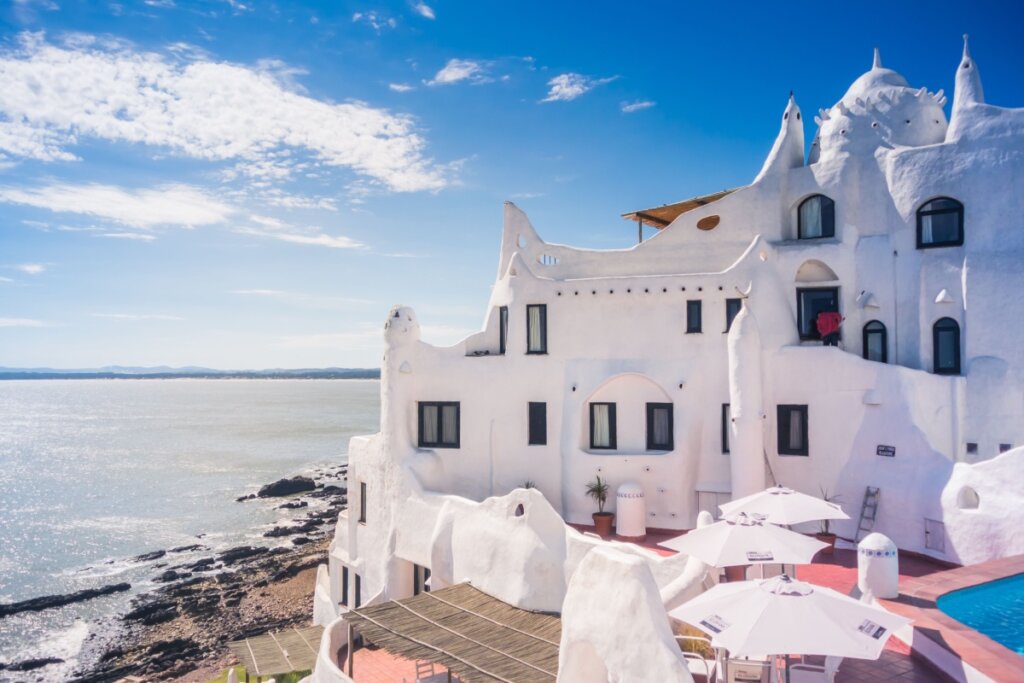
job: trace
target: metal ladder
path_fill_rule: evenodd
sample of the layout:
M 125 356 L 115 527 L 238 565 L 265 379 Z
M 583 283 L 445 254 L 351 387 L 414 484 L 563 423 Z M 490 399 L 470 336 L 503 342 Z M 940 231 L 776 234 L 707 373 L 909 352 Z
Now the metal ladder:
M 854 538 L 854 544 L 860 541 L 862 532 L 870 533 L 874 526 L 877 516 L 880 494 L 880 489 L 877 487 L 867 486 L 864 495 L 858 528 Z

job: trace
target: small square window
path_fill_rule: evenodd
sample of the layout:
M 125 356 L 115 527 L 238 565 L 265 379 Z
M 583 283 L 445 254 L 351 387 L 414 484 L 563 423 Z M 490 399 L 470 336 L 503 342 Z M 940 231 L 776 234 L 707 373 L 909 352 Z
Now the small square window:
M 687 315 L 686 332 L 690 334 L 702 332 L 702 300 L 689 300 L 687 303 Z
M 736 298 L 726 299 L 726 323 L 725 332 L 728 332 L 731 328 L 733 321 L 740 311 L 742 307 L 742 299 Z
M 613 450 L 617 448 L 616 420 L 616 403 L 590 403 L 590 448 L 595 449 L 606 449 Z
M 547 440 L 546 403 L 542 402 L 530 402 L 528 405 L 528 445 L 547 445 Z
M 419 402 L 419 433 L 418 446 L 424 448 L 460 448 L 460 402 Z
M 647 450 L 658 450 L 671 451 L 674 447 L 673 422 L 673 405 L 669 403 L 647 403 Z
M 808 405 L 778 405 L 777 411 L 778 451 L 779 455 L 794 455 L 805 456 L 809 455 L 808 440 Z
M 721 439 L 722 453 L 726 454 L 730 453 L 729 439 L 731 430 L 731 409 L 729 403 L 722 404 L 721 419 Z
M 366 524 L 367 519 L 367 486 L 365 482 L 360 482 L 359 487 L 359 517 L 358 522 Z
M 974 442 L 966 442 L 966 454 L 978 454 L 978 444 Z
M 1012 444 L 1006 443 L 1002 443 L 1000 444 L 999 445 L 999 453 L 1004 453 L 1012 449 Z

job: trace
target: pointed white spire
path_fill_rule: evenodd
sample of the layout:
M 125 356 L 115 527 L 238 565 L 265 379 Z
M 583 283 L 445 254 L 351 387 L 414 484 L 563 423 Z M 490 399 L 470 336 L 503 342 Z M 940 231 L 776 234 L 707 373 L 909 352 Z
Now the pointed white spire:
M 984 104 L 984 94 L 979 71 L 976 63 L 971 56 L 969 49 L 968 37 L 965 33 L 962 60 L 957 70 L 955 81 L 955 87 L 949 127 L 947 131 L 946 141 L 955 141 L 961 138 L 970 128 L 969 120 L 972 118 L 967 111 L 973 105 Z
M 787 105 L 783 115 L 780 131 L 771 150 L 754 182 L 758 182 L 767 175 L 776 171 L 783 171 L 804 166 L 804 131 L 801 112 L 791 91 Z
M 878 69 L 882 68 L 882 64 L 879 47 L 874 48 L 873 62 L 872 69 Z

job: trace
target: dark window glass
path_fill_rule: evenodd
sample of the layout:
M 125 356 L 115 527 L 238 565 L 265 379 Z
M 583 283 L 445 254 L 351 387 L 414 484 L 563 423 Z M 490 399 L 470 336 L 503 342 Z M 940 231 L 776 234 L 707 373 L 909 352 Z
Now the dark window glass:
M 435 448 L 460 448 L 460 402 L 419 402 L 419 446 Z
M 528 445 L 547 445 L 547 439 L 546 402 L 529 402 L 529 432 Z
M 687 322 L 686 333 L 702 333 L 702 304 L 701 300 L 691 300 L 687 302 Z
M 646 403 L 647 415 L 647 450 L 670 450 L 674 449 L 673 420 L 673 407 L 671 403 Z
M 730 404 L 726 403 L 722 404 L 721 419 L 721 433 L 722 453 L 726 454 L 730 452 L 729 443 L 729 439 L 731 431 L 730 427 L 731 423 L 731 411 Z
M 934 373 L 939 374 L 960 374 L 961 365 L 960 358 L 961 353 L 960 344 L 960 328 L 957 322 L 950 318 L 942 318 L 934 324 L 933 331 L 934 363 Z
M 506 354 L 508 334 L 508 315 L 509 311 L 507 306 L 503 306 L 499 308 L 499 353 L 503 355 Z
M 920 207 L 917 212 L 917 248 L 926 248 L 963 245 L 964 239 L 964 209 L 962 204 L 956 200 L 944 197 L 931 200 Z
M 360 498 L 359 503 L 359 517 L 358 521 L 361 523 L 366 523 L 367 519 L 367 487 L 365 482 L 360 482 L 359 489 L 359 494 Z
M 816 322 L 819 314 L 825 312 L 838 312 L 838 288 L 802 288 L 797 290 L 798 308 L 798 327 L 801 340 L 814 340 L 821 339 Z
M 794 455 L 807 456 L 809 452 L 808 447 L 808 407 L 804 405 L 778 405 L 777 409 L 778 453 L 782 455 Z
M 616 403 L 590 403 L 590 445 L 592 449 L 616 449 Z
M 742 299 L 736 298 L 726 299 L 726 325 L 725 330 L 727 333 L 730 329 L 733 321 L 740 311 L 742 307 Z
M 537 305 L 527 305 L 527 354 L 543 354 L 547 353 L 547 335 L 546 312 L 546 305 L 541 304 Z
M 342 570 L 342 589 L 341 604 L 347 606 L 349 602 L 349 571 L 348 567 L 343 565 Z
M 864 358 L 870 360 L 884 363 L 887 362 L 887 331 L 885 325 L 879 321 L 870 321 L 863 327 L 863 346 L 862 353 Z
M 833 200 L 823 195 L 815 195 L 803 200 L 798 209 L 798 238 L 803 239 L 811 239 L 835 236 L 835 208 Z
M 361 605 L 361 579 L 360 575 L 356 574 L 355 577 L 355 584 L 354 588 L 355 596 L 355 608 L 358 609 Z

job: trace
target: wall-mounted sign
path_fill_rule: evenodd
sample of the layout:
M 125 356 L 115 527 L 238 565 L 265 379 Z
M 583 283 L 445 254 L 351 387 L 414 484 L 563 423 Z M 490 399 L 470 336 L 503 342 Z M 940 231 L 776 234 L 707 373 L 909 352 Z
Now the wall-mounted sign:
M 895 457 L 896 450 L 894 446 L 884 445 L 878 445 L 876 449 L 876 453 L 878 456 L 891 457 Z

